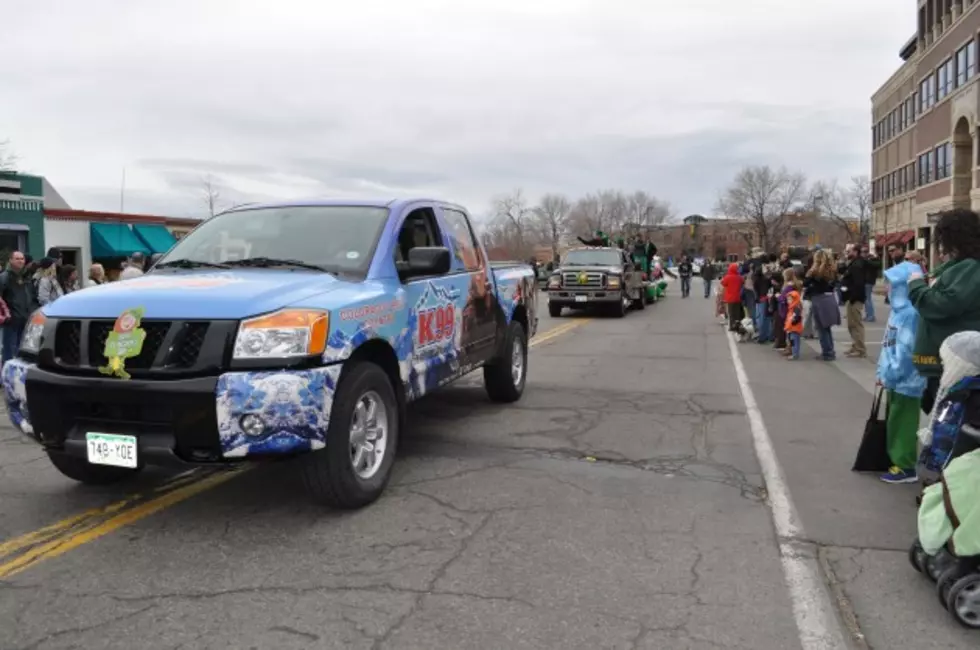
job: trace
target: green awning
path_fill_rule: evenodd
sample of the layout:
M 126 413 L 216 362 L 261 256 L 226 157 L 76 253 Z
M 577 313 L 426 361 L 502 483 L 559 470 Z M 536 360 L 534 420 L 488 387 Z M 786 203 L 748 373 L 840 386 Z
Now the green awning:
M 149 248 L 138 238 L 127 224 L 119 223 L 108 223 L 92 222 L 90 226 L 90 235 L 92 250 L 92 258 L 128 257 L 137 251 L 145 254 L 150 254 Z
M 176 239 L 172 234 L 165 226 L 157 224 L 133 224 L 133 231 L 142 242 L 155 254 L 160 254 L 165 253 L 176 243 Z

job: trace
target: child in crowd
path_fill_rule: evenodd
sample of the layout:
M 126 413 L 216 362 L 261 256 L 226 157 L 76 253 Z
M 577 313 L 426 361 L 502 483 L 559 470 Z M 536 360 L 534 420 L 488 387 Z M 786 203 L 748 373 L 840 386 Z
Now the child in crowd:
M 770 282 L 771 285 L 767 297 L 767 313 L 773 325 L 773 347 L 777 350 L 784 350 L 786 346 L 785 319 L 785 314 L 781 315 L 779 300 L 781 296 L 783 288 L 783 278 L 781 272 L 777 272 L 772 275 Z
M 881 479 L 892 484 L 917 482 L 916 470 L 919 417 L 922 396 L 926 386 L 926 379 L 918 373 L 913 362 L 913 350 L 918 324 L 918 315 L 909 298 L 909 278 L 914 274 L 923 274 L 922 267 L 911 261 L 905 261 L 891 267 L 884 272 L 891 307 L 877 369 L 877 383 L 887 391 L 886 415 L 887 447 L 892 467 Z
M 785 327 L 788 314 L 788 296 L 793 286 L 792 281 L 786 281 L 790 277 L 788 272 L 793 269 L 787 269 L 782 274 L 781 279 L 782 287 L 777 298 L 777 308 L 778 314 L 777 319 L 781 321 L 783 325 L 783 345 L 777 349 L 785 356 L 789 356 L 792 352 L 788 338 L 788 332 Z
M 722 277 L 720 283 L 724 290 L 723 298 L 726 305 L 728 317 L 729 331 L 738 332 L 740 323 L 743 316 L 741 295 L 744 283 L 744 279 L 739 272 L 739 265 L 735 263 L 730 264 L 726 275 Z
M 770 343 L 774 341 L 773 320 L 769 307 L 769 300 L 774 297 L 770 277 L 770 268 L 764 267 L 759 286 L 760 293 L 757 296 L 757 306 L 758 324 L 757 343 L 761 344 Z
M 801 290 L 802 283 L 797 276 L 794 269 L 785 269 L 784 274 L 784 289 L 787 314 L 784 323 L 784 329 L 787 335 L 789 352 L 787 358 L 791 360 L 798 360 L 800 356 L 801 341 L 803 330 L 803 310 Z

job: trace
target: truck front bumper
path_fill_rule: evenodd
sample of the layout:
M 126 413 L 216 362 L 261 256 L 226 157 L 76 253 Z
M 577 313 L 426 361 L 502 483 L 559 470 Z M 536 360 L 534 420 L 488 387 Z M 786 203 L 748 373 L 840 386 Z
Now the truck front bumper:
M 616 304 L 622 300 L 622 292 L 619 290 L 593 290 L 557 289 L 549 290 L 548 297 L 549 304 L 559 305 L 563 307 L 582 306 L 586 306 L 592 304 Z
M 21 359 L 12 359 L 2 369 L 3 392 L 10 420 L 19 430 L 45 447 L 62 450 L 69 455 L 87 457 L 86 434 L 93 432 L 136 436 L 139 465 L 220 463 L 251 457 L 294 454 L 324 448 L 333 397 L 341 369 L 340 364 L 310 369 L 223 373 L 217 376 L 167 380 L 122 379 L 53 373 Z

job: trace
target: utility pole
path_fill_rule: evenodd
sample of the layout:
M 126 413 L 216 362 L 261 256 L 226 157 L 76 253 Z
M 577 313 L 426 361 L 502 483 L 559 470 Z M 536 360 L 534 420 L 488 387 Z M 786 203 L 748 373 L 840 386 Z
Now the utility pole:
M 122 170 L 122 175 L 120 195 L 120 213 L 124 213 L 124 198 L 125 194 L 126 174 L 126 169 L 124 166 Z

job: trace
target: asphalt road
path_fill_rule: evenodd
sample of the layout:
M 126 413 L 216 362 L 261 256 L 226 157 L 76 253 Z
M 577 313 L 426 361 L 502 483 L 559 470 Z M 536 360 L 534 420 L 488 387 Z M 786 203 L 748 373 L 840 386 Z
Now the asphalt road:
M 290 463 L 263 466 L 240 474 L 176 476 L 147 472 L 135 484 L 92 490 L 63 479 L 34 448 L 9 427 L 0 430 L 0 648 L 362 648 L 451 649 L 598 648 L 693 650 L 712 648 L 789 650 L 801 648 L 772 518 L 729 340 L 696 290 L 687 301 L 677 296 L 621 319 L 542 316 L 543 331 L 531 352 L 529 381 L 523 401 L 507 407 L 490 404 L 477 380 L 468 379 L 413 406 L 392 483 L 382 500 L 360 512 L 336 513 L 310 505 Z M 864 633 L 871 647 L 976 648 L 977 638 L 956 628 L 903 556 L 914 532 L 913 492 L 848 472 L 871 397 L 862 379 L 874 366 L 866 360 L 788 364 L 762 345 L 743 344 L 737 350 L 813 552 L 841 607 L 840 630 Z

